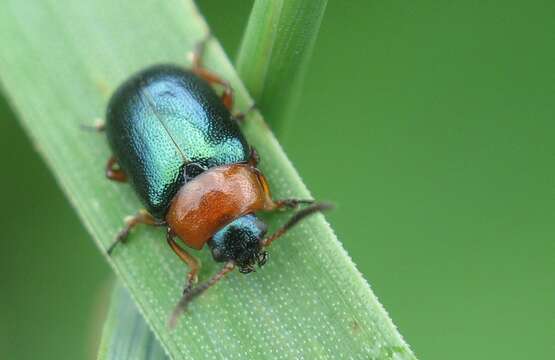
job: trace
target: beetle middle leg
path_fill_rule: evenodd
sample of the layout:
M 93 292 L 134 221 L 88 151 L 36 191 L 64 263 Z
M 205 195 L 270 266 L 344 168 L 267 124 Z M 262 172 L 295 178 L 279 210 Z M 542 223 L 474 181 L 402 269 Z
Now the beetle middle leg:
M 234 100 L 233 90 L 229 82 L 223 79 L 203 66 L 203 56 L 206 45 L 211 36 L 207 36 L 197 44 L 193 53 L 192 54 L 192 70 L 195 74 L 211 84 L 216 84 L 220 85 L 224 87 L 224 91 L 222 95 L 222 101 L 226 108 L 231 112 L 233 108 L 233 104 Z
M 177 243 L 174 239 L 174 234 L 168 227 L 166 239 L 168 243 L 171 248 L 175 253 L 182 261 L 186 263 L 190 270 L 187 275 L 187 283 L 183 291 L 184 294 L 190 291 L 195 283 L 197 283 L 198 279 L 198 273 L 201 267 L 200 262 L 197 258 L 191 255 Z
M 108 179 L 113 181 L 122 182 L 127 182 L 127 176 L 120 167 L 115 157 L 112 155 L 108 160 L 105 169 L 105 174 Z M 88 130 L 93 131 L 100 133 L 105 131 L 106 129 L 105 123 L 100 119 L 97 119 L 93 125 L 88 125 L 82 124 L 81 126 L 84 130 Z
M 125 182 L 127 181 L 127 177 L 123 170 L 120 168 L 115 157 L 111 156 L 108 161 L 105 168 L 105 174 L 107 178 L 113 181 L 120 182 Z
M 154 226 L 159 226 L 164 225 L 158 221 L 149 213 L 145 210 L 141 208 L 138 213 L 133 216 L 126 218 L 124 229 L 120 230 L 116 237 L 116 240 L 111 244 L 107 250 L 108 255 L 111 255 L 116 246 L 120 243 L 125 243 L 130 231 L 136 226 L 140 224 L 144 224 Z

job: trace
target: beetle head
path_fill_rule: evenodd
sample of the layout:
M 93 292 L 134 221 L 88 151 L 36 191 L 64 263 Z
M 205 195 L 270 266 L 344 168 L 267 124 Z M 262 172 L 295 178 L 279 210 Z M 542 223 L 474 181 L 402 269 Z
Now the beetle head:
M 247 273 L 254 271 L 255 265 L 261 266 L 264 265 L 267 259 L 267 254 L 262 248 L 262 241 L 266 234 L 267 230 L 267 225 L 255 216 L 250 214 L 241 217 L 235 220 L 221 229 L 210 239 L 208 243 L 215 261 L 222 262 L 233 261 L 239 268 L 240 272 Z

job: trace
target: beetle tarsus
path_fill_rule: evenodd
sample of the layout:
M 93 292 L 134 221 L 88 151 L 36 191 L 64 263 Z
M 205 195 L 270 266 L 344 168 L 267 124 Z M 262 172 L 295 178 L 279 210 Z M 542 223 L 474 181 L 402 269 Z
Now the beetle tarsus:
M 107 251 L 106 251 L 109 256 L 111 256 L 113 251 L 117 245 L 121 242 L 119 239 L 117 239 L 108 247 Z
M 127 226 L 120 230 L 116 236 L 116 238 L 108 248 L 107 250 L 107 254 L 111 256 L 113 251 L 117 246 L 119 243 L 125 244 L 130 231 L 130 228 Z
M 251 112 L 259 110 L 258 109 L 257 104 L 253 102 L 251 106 L 248 108 L 246 112 L 239 112 L 232 115 L 232 120 L 239 124 L 237 125 L 242 125 L 250 114 Z

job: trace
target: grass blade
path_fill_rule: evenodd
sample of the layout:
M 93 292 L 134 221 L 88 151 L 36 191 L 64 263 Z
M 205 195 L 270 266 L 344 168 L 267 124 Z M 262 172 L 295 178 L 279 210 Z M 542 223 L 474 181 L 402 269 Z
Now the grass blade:
M 237 60 L 237 71 L 244 84 L 274 130 L 279 132 L 283 122 L 290 118 L 295 106 L 321 22 L 328 0 L 278 0 L 274 1 L 256 0 L 253 7 L 246 30 L 243 37 Z
M 124 359 L 145 360 L 167 360 L 168 358 L 161 346 L 139 312 L 127 291 L 119 283 L 113 290 L 110 308 L 104 326 L 98 357 L 99 360 L 120 360 Z
M 123 218 L 141 207 L 131 188 L 106 181 L 103 175 L 104 164 L 110 153 L 104 137 L 81 131 L 80 125 L 102 116 L 110 94 L 130 74 L 149 64 L 162 62 L 185 63 L 185 53 L 209 31 L 203 19 L 190 0 L 146 1 L 118 1 L 100 0 L 92 2 L 31 0 L 27 1 L 7 0 L 0 2 L 0 47 L 7 50 L 0 53 L 0 76 L 5 94 L 37 148 L 45 158 L 69 199 L 103 253 L 121 227 Z M 256 274 L 248 277 L 234 272 L 223 282 L 193 303 L 174 331 L 167 329 L 166 321 L 180 294 L 185 278 L 186 269 L 165 244 L 162 232 L 158 229 L 141 228 L 132 234 L 132 241 L 107 260 L 130 293 L 138 308 L 171 359 L 198 358 L 258 359 L 279 356 L 283 358 L 337 358 L 414 359 L 412 353 L 334 235 L 322 216 L 315 216 L 298 227 L 272 247 L 268 265 Z M 245 125 L 244 133 L 262 156 L 261 167 L 268 177 L 276 197 L 310 197 L 309 193 L 259 114 L 254 112 Z M 238 108 L 245 110 L 251 101 L 220 46 L 214 41 L 208 45 L 207 65 L 229 80 L 236 90 Z M 199 277 L 205 278 L 216 269 L 207 251 L 198 254 L 205 265 Z M 273 226 L 283 221 L 283 215 L 270 217 Z

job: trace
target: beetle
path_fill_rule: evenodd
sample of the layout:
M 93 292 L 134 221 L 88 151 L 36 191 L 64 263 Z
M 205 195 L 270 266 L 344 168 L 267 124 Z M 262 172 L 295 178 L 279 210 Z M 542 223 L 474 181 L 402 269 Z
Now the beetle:
M 117 245 L 126 241 L 131 229 L 140 224 L 166 227 L 166 239 L 169 246 L 189 268 L 182 297 L 173 314 L 173 321 L 190 301 L 215 284 L 236 267 L 243 273 L 253 272 L 255 265 L 263 266 L 267 259 L 266 248 L 301 220 L 312 214 L 328 209 L 330 205 L 312 200 L 294 199 L 273 200 L 268 182 L 258 167 L 259 158 L 253 147 L 249 146 L 240 129 L 239 123 L 244 116 L 232 115 L 233 103 L 233 92 L 230 84 L 202 65 L 202 55 L 207 39 L 196 45 L 190 70 L 174 65 L 154 65 L 132 76 L 115 91 L 108 104 L 104 129 L 113 154 L 106 164 L 106 177 L 117 182 L 129 181 L 145 208 L 126 220 L 126 224 L 107 251 L 110 255 Z M 224 263 L 222 269 L 205 282 L 197 285 L 200 262 L 176 241 L 177 236 L 185 246 L 199 250 L 207 244 L 215 261 Z M 267 235 L 267 225 L 256 216 L 257 212 L 296 208 L 306 205 L 271 235 Z M 224 88 L 220 97 L 213 88 L 215 84 Z

